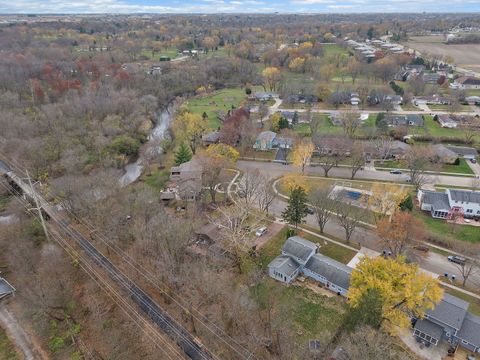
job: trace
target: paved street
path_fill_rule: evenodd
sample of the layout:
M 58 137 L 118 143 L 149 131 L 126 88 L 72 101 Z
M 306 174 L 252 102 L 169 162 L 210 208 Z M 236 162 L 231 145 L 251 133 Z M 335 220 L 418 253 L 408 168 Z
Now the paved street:
M 456 275 L 457 279 L 461 280 L 461 275 L 459 269 L 444 256 L 434 252 L 430 251 L 426 257 L 417 259 L 422 268 L 440 275 L 446 273 Z M 264 174 L 274 179 L 289 173 L 297 172 L 299 170 L 290 165 L 283 165 L 274 163 L 247 161 L 241 161 L 237 162 L 237 167 L 243 171 L 250 169 L 257 169 Z M 374 231 L 363 227 L 358 227 L 352 236 L 351 243 L 360 245 L 378 251 L 382 251 L 378 237 Z M 469 186 L 472 179 L 449 176 L 430 176 L 431 183 L 462 186 Z M 363 178 L 381 180 L 398 180 L 402 175 L 393 175 L 387 172 L 367 170 L 357 172 L 358 179 Z M 344 230 L 335 218 L 327 223 L 325 232 L 339 238 L 345 239 Z M 286 205 L 286 201 L 278 196 L 273 202 L 269 211 L 279 218 Z M 346 177 L 349 173 L 349 169 L 343 168 L 335 168 L 330 171 L 332 177 Z M 469 279 L 469 285 L 480 288 L 480 273 L 471 275 Z M 308 168 L 305 172 L 309 175 L 323 176 L 323 171 L 320 167 L 315 168 Z M 314 215 L 307 215 L 306 220 L 306 224 L 311 227 L 318 228 Z

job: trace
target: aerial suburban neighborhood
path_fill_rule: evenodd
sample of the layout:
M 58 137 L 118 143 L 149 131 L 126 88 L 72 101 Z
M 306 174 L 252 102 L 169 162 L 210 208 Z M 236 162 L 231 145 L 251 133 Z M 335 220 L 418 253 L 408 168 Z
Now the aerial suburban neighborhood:
M 476 4 L 438 2 L 450 13 L 439 13 L 414 0 L 410 14 L 394 2 L 341 2 L 299 0 L 271 1 L 138 1 L 74 2 L 48 0 L 41 4 L 29 0 L 0 6 L 0 360 L 91 359 L 336 359 L 341 360 L 480 359 L 480 7 Z

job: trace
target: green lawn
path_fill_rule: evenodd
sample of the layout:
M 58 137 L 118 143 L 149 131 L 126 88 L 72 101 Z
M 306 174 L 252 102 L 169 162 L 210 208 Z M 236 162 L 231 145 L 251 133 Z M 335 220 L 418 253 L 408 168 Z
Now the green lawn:
M 1 327 L 0 330 L 0 360 L 15 360 L 20 359 L 14 348 L 13 344 L 10 341 L 5 332 Z
M 310 124 L 306 123 L 301 123 L 294 126 L 293 129 L 297 134 L 303 137 L 311 136 L 311 129 Z
M 267 277 L 264 281 L 255 287 L 251 288 L 252 295 L 263 309 L 273 302 L 273 309 L 271 313 L 274 318 L 273 321 L 279 328 L 288 327 L 291 331 L 291 335 L 295 337 L 296 342 L 298 346 L 303 347 L 308 346 L 308 341 L 312 339 L 319 339 L 322 345 L 329 343 L 339 327 L 343 323 L 343 318 L 347 308 L 346 302 L 338 298 L 337 296 L 329 297 L 315 293 L 311 290 L 296 286 L 285 286 L 279 282 Z
M 418 210 L 415 210 L 416 217 L 424 223 L 427 229 L 431 232 L 436 235 L 473 243 L 480 243 L 480 232 L 479 228 L 474 226 L 468 225 L 453 225 L 441 219 L 435 219 L 425 213 Z
M 447 105 L 437 104 L 439 105 L 428 105 L 428 106 L 431 110 L 442 111 L 447 111 L 451 108 Z M 468 105 L 460 105 L 459 109 L 456 111 L 465 112 L 469 112 L 471 111 L 471 107 Z
M 160 190 L 164 189 L 166 183 L 168 182 L 170 174 L 169 168 L 165 168 L 167 169 L 157 169 L 150 172 L 152 173 L 143 175 L 142 178 L 146 184 L 155 189 L 160 191 Z
M 172 47 L 172 48 L 163 49 L 159 52 L 155 52 L 155 54 L 152 54 L 152 50 L 148 49 L 145 49 L 140 52 L 140 56 L 142 56 L 149 59 L 159 61 L 160 57 L 162 56 L 166 56 L 171 58 L 172 59 L 176 58 L 178 55 L 178 51 L 177 49 Z
M 322 44 L 322 47 L 324 51 L 324 56 L 329 56 L 339 54 L 349 55 L 349 54 L 348 50 L 337 44 Z
M 246 98 L 245 90 L 241 88 L 231 88 L 218 91 L 211 94 L 201 96 L 194 98 L 186 103 L 187 109 L 193 113 L 202 115 L 205 111 L 208 117 L 208 122 L 210 129 L 217 129 L 220 125 L 220 121 L 218 117 L 217 112 L 225 114 L 233 107 L 238 108 Z
M 242 157 L 266 160 L 274 160 L 276 155 L 276 150 L 264 151 L 259 151 L 252 149 L 246 149 L 241 155 Z
M 453 137 L 464 138 L 465 134 L 464 130 L 459 129 L 455 129 L 443 128 L 437 122 L 433 120 L 433 116 L 429 115 L 424 115 L 425 132 L 431 136 L 446 137 Z M 480 133 L 479 131 L 475 138 L 476 142 L 480 142 Z
M 468 164 L 464 159 L 459 159 L 459 165 L 445 164 L 431 164 L 431 167 L 426 170 L 436 172 L 448 172 L 460 174 L 466 174 L 473 175 L 474 173 Z M 400 169 L 406 169 L 407 165 L 405 161 L 400 160 L 400 161 L 387 160 L 382 162 L 376 162 L 376 166 L 379 168 Z
M 10 199 L 10 198 L 11 197 L 7 196 L 0 195 L 0 213 L 4 211 Z

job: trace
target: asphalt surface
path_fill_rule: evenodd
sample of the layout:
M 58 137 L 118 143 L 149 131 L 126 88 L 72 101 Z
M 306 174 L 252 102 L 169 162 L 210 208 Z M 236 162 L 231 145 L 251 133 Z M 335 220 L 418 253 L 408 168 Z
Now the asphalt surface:
M 456 265 L 448 261 L 444 256 L 430 250 L 424 257 L 419 257 L 417 261 L 422 268 L 431 272 L 442 275 L 448 272 L 449 276 L 455 275 L 458 283 L 462 279 L 461 274 Z M 284 175 L 298 172 L 298 169 L 290 165 L 281 165 L 283 164 L 249 161 L 242 160 L 237 162 L 237 166 L 242 172 L 251 169 L 256 169 L 272 179 L 274 179 Z M 351 238 L 351 243 L 366 247 L 380 252 L 383 250 L 380 244 L 380 241 L 374 230 L 363 227 L 357 227 Z M 393 175 L 387 172 L 368 170 L 358 171 L 355 179 L 359 179 L 363 178 L 390 181 L 394 181 L 405 175 Z M 345 231 L 334 216 L 326 225 L 325 233 L 333 235 L 338 238 L 345 239 Z M 441 184 L 463 186 L 470 186 L 463 181 L 466 180 L 472 180 L 451 176 L 441 176 L 440 180 L 449 182 L 439 182 L 437 176 L 429 176 L 430 180 Z M 269 210 L 271 214 L 280 217 L 286 206 L 286 201 L 277 196 L 271 205 Z M 330 177 L 344 177 L 349 176 L 349 169 L 341 168 L 333 168 L 330 172 Z M 480 271 L 479 273 L 471 274 L 468 280 L 468 285 L 476 288 L 480 288 Z M 310 175 L 323 176 L 323 170 L 320 168 L 308 168 L 305 175 Z M 314 215 L 308 215 L 305 219 L 307 225 L 319 229 Z

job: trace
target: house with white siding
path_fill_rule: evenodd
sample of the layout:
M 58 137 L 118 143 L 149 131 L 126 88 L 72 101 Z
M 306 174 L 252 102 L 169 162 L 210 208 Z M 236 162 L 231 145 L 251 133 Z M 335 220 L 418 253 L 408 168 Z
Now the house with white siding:
M 480 192 L 476 191 L 453 189 L 446 189 L 445 192 L 441 192 L 426 190 L 419 190 L 417 197 L 421 210 L 430 212 L 433 218 L 450 219 L 456 214 L 468 218 L 480 218 Z

